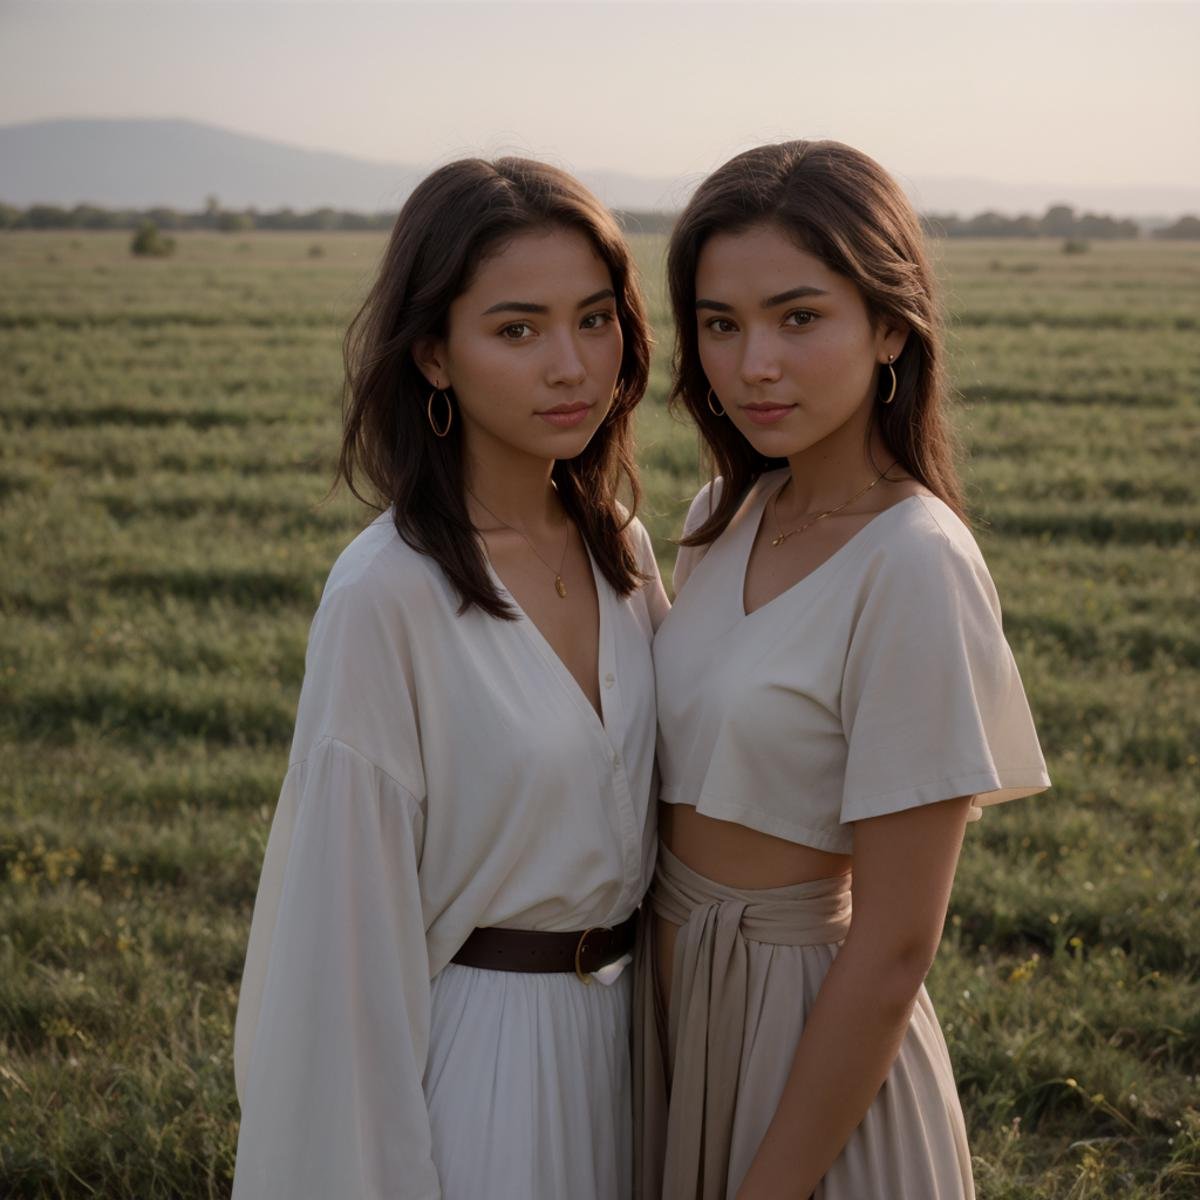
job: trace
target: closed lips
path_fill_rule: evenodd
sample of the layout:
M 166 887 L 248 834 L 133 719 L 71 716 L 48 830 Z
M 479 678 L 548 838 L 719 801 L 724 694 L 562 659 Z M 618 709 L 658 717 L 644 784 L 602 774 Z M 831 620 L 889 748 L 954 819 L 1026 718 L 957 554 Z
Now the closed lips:
M 754 423 L 765 424 L 779 420 L 794 409 L 795 405 L 777 404 L 758 404 L 739 406 Z
M 552 425 L 565 428 L 574 426 L 586 419 L 592 405 L 584 402 L 576 402 L 567 404 L 562 404 L 546 410 L 540 410 L 536 415 Z

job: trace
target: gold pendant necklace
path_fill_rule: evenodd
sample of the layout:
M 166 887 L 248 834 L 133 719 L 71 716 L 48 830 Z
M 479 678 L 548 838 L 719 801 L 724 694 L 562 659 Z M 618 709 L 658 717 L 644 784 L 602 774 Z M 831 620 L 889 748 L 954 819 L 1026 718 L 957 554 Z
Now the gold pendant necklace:
M 554 584 L 557 595 L 563 599 L 567 599 L 567 589 L 562 577 L 562 572 L 569 543 L 570 522 L 569 518 L 565 518 L 565 524 L 563 550 L 559 566 L 557 570 L 542 556 L 528 536 L 521 530 L 501 519 L 489 508 L 468 488 L 468 493 L 484 511 L 488 513 L 498 524 L 516 533 L 523 538 L 534 554 L 554 576 Z
M 823 519 L 840 511 L 877 485 L 895 463 L 893 462 L 876 476 L 873 480 L 840 505 L 820 513 L 801 525 L 785 532 L 779 531 L 769 544 L 773 547 L 778 547 L 792 536 L 803 532 Z M 782 486 L 772 497 L 772 512 L 776 529 L 780 530 L 777 504 L 779 492 L 783 490 Z

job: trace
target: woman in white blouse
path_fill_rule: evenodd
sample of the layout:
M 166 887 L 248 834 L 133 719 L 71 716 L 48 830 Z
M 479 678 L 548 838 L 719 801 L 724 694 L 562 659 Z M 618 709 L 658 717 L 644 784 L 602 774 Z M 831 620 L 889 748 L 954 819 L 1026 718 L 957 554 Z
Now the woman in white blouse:
M 700 427 L 718 477 L 692 503 L 675 572 L 676 602 L 654 641 L 659 697 L 662 849 L 640 938 L 635 1069 L 640 1196 L 670 1200 L 962 1200 L 973 1195 L 969 1153 L 946 1047 L 922 981 L 938 944 L 964 828 L 981 805 L 1036 793 L 1049 783 L 988 570 L 966 524 L 945 421 L 941 335 L 919 223 L 896 183 L 867 156 L 834 142 L 766 145 L 733 159 L 701 184 L 672 234 L 668 271 L 677 332 L 674 391 Z
M 632 487 L 631 419 L 648 377 L 648 337 L 633 264 L 614 220 L 576 180 L 542 163 L 508 159 L 456 161 L 426 178 L 400 212 L 376 283 L 347 337 L 346 420 L 339 475 L 385 510 L 336 560 L 312 625 L 291 757 L 266 849 L 237 1016 L 234 1063 L 242 1116 L 233 1196 L 246 1200 L 480 1200 L 621 1200 L 631 1194 L 629 972 L 620 972 L 653 857 L 651 793 L 656 720 L 650 638 L 666 604 L 647 535 L 614 498 L 622 478 Z

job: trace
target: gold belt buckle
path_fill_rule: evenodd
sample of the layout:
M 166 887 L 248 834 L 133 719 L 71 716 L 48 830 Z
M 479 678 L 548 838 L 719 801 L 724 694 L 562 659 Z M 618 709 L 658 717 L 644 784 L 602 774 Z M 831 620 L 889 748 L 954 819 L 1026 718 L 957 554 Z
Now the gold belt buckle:
M 581 959 L 586 939 L 591 932 L 606 931 L 611 932 L 611 927 L 598 926 L 585 929 L 580 936 L 576 949 L 574 959 L 574 966 L 575 972 L 580 981 L 586 985 L 592 985 L 594 981 L 590 974 L 585 974 L 581 968 Z

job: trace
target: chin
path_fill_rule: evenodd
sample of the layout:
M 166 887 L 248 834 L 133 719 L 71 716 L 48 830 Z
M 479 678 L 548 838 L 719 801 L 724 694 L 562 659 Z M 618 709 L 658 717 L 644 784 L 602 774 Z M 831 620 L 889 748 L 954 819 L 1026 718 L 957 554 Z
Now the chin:
M 521 449 L 533 457 L 549 460 L 569 460 L 575 458 L 584 451 L 596 430 L 576 430 L 556 431 L 522 443 Z
M 745 439 L 757 453 L 770 458 L 787 458 L 802 451 L 813 443 L 798 431 L 776 430 L 753 427 L 749 430 L 739 430 Z
M 787 459 L 807 451 L 843 430 L 844 422 L 840 424 L 824 420 L 818 422 L 808 413 L 795 412 L 775 426 L 760 426 L 748 421 L 736 424 L 736 428 L 757 453 L 769 458 Z
M 598 431 L 603 420 L 603 417 L 572 429 L 558 430 L 551 430 L 538 439 L 545 456 L 558 460 L 566 460 L 574 458 L 583 452 Z

